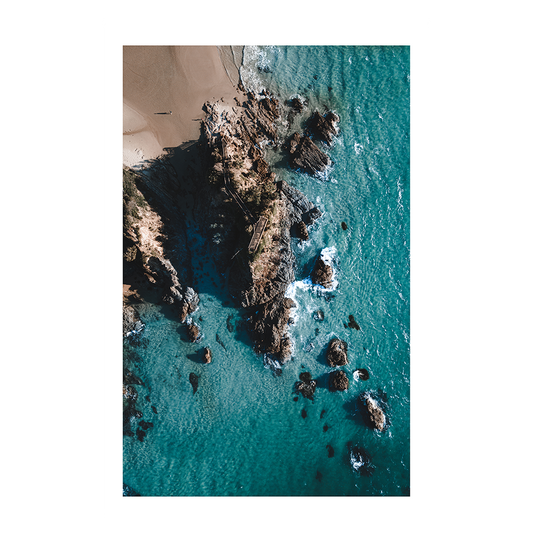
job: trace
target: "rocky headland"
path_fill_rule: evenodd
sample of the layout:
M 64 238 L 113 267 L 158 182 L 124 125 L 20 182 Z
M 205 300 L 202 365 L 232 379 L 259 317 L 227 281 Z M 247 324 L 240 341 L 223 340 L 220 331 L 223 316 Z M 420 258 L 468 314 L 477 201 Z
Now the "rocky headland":
M 291 248 L 291 237 L 309 239 L 308 228 L 322 213 L 299 191 L 282 180 L 277 180 L 265 159 L 264 149 L 268 145 L 279 145 L 277 125 L 281 120 L 280 102 L 265 90 L 260 96 L 249 92 L 240 100 L 236 98 L 234 103 L 215 102 L 206 104 L 206 117 L 202 124 L 202 140 L 205 144 L 206 158 L 211 160 L 211 168 L 208 172 L 208 179 L 214 190 L 207 216 L 217 231 L 210 240 L 212 252 L 219 264 L 226 265 L 228 276 L 228 287 L 240 306 L 251 311 L 251 331 L 257 352 L 266 353 L 283 365 L 291 358 L 292 348 L 287 332 L 291 308 L 295 305 L 285 294 L 288 286 L 294 279 L 294 255 Z M 256 221 L 263 216 L 267 222 L 259 244 L 251 253 L 246 249 L 254 233 Z M 240 205 L 239 198 L 246 207 Z M 232 258 L 227 261 L 230 252 Z
M 306 103 L 296 100 L 289 111 L 269 92 L 258 94 L 247 92 L 240 86 L 237 98 L 205 102 L 199 140 L 178 149 L 167 149 L 167 156 L 159 157 L 143 170 L 123 169 L 123 248 L 124 282 L 123 331 L 125 341 L 132 344 L 141 337 L 144 326 L 136 310 L 138 302 L 148 301 L 165 306 L 183 326 L 186 338 L 195 343 L 202 342 L 201 330 L 190 315 L 198 308 L 199 300 L 194 281 L 195 264 L 191 250 L 192 232 L 202 235 L 208 249 L 208 254 L 225 284 L 225 288 L 235 304 L 249 311 L 247 324 L 256 351 L 283 365 L 291 360 L 292 344 L 287 332 L 294 302 L 285 296 L 288 287 L 294 280 L 295 261 L 290 239 L 310 240 L 309 228 L 323 213 L 300 191 L 275 176 L 265 158 L 266 146 L 285 147 L 290 151 L 290 165 L 315 175 L 332 163 L 312 139 L 330 143 L 334 115 L 313 115 L 304 134 L 295 133 L 283 143 L 279 137 L 280 125 L 287 121 L 287 113 L 300 113 Z M 143 416 L 135 407 L 137 392 L 132 385 L 142 385 L 142 381 L 125 368 L 124 389 L 124 421 L 126 434 L 132 434 L 130 422 Z M 296 392 L 312 400 L 317 382 L 303 373 L 302 381 L 296 385 Z M 330 384 L 333 391 L 347 388 L 347 376 L 342 372 Z M 204 347 L 198 360 L 206 365 L 212 362 L 212 351 Z M 330 272 L 326 265 L 320 282 L 326 287 L 330 286 Z M 191 372 L 189 378 L 194 394 L 198 387 L 199 376 Z M 139 429 L 138 439 L 144 438 L 145 432 Z M 258 231 L 259 220 L 265 225 Z

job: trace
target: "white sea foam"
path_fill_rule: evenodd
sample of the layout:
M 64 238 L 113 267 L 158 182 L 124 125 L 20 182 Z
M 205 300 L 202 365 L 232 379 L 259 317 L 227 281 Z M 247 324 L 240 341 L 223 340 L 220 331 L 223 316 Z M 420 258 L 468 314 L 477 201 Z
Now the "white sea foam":
M 358 155 L 362 152 L 363 146 L 364 145 L 357 143 L 355 140 L 354 142 L 354 150 L 356 154 L 357 155 Z

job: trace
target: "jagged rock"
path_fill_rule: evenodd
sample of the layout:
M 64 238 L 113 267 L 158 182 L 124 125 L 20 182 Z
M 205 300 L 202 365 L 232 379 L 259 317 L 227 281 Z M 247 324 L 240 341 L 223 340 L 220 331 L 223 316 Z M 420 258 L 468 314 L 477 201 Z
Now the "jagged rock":
M 347 230 L 347 224 L 343 221 L 341 224 L 342 229 L 345 231 Z
M 329 443 L 326 447 L 328 451 L 328 458 L 330 458 L 334 457 L 334 450 L 333 448 Z
M 300 98 L 296 97 L 288 101 L 288 104 L 293 108 L 295 112 L 300 113 L 303 109 L 305 104 L 304 103 Z
M 311 274 L 311 279 L 314 284 L 318 284 L 326 288 L 331 288 L 332 284 L 333 272 L 333 268 L 329 265 L 326 264 L 322 258 L 318 258 Z
M 327 362 L 329 366 L 343 366 L 348 364 L 347 351 L 347 343 L 337 338 L 335 338 L 330 340 L 327 351 L 326 356 Z
M 317 383 L 314 379 L 313 381 L 310 372 L 304 372 L 300 374 L 301 381 L 295 382 L 295 392 L 300 394 L 304 397 L 308 399 L 313 400 L 315 391 L 316 391 Z
M 289 339 L 285 336 L 285 332 L 290 316 L 290 309 L 295 306 L 294 301 L 288 298 L 282 297 L 272 300 L 264 305 L 260 306 L 256 313 L 252 315 L 252 332 L 255 342 L 257 350 L 264 353 L 271 353 L 281 364 L 285 364 L 290 358 L 291 350 L 291 344 Z
M 136 310 L 132 307 L 123 303 L 123 336 L 126 337 L 140 333 L 143 330 L 144 326 Z
M 322 216 L 322 214 L 318 207 L 317 208 L 316 206 L 311 209 L 302 215 L 302 219 L 309 225 L 313 224 L 316 220 Z
M 379 401 L 368 392 L 364 392 L 358 398 L 359 402 L 363 409 L 362 410 L 366 422 L 372 429 L 376 429 L 379 431 L 384 431 L 388 425 L 388 420 Z
M 308 119 L 307 125 L 308 129 L 314 137 L 324 142 L 330 147 L 337 133 L 336 123 L 339 121 L 339 117 L 333 112 L 329 112 L 323 115 L 322 115 L 317 111 Z
M 206 347 L 204 350 L 203 357 L 203 362 L 206 364 L 208 364 L 212 362 L 212 353 L 210 349 L 211 348 Z
M 333 392 L 336 391 L 341 391 L 349 389 L 349 381 L 344 371 L 339 370 L 329 374 L 329 390 Z
M 296 224 L 295 229 L 296 236 L 302 240 L 308 240 L 309 238 L 309 234 L 307 228 L 307 227 L 304 221 L 300 221 L 300 222 Z
M 297 131 L 284 143 L 283 148 L 289 152 L 289 163 L 292 168 L 296 169 L 300 169 L 312 175 L 318 172 L 324 171 L 330 163 L 329 157 L 318 148 L 308 136 L 301 136 Z
M 187 334 L 191 342 L 195 342 L 199 339 L 200 335 L 200 331 L 197 325 L 192 322 L 191 323 L 187 325 Z

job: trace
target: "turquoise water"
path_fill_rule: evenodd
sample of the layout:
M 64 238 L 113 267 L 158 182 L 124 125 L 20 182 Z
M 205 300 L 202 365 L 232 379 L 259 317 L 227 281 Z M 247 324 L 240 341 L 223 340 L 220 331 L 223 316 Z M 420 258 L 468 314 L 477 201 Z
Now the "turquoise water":
M 167 317 L 158 305 L 144 304 L 140 310 L 148 342 L 134 349 L 135 366 L 129 365 L 146 383 L 136 387 L 140 395 L 136 406 L 153 425 L 142 442 L 133 437 L 124 437 L 124 482 L 142 495 L 251 495 L 255 496 L 354 495 L 406 495 L 410 486 L 409 325 L 409 47 L 246 47 L 241 73 L 247 88 L 267 88 L 282 101 L 299 94 L 310 102 L 302 117 L 326 105 L 340 116 L 339 135 L 333 147 L 326 150 L 334 164 L 319 179 L 290 170 L 283 152 L 270 150 L 267 156 L 276 174 L 305 193 L 324 213 L 310 230 L 310 240 L 301 244 L 292 239 L 297 264 L 296 281 L 287 292 L 297 303 L 290 332 L 294 345 L 294 357 L 277 377 L 260 356 L 254 353 L 245 329 L 243 311 L 231 307 L 230 300 L 198 234 L 193 250 L 193 262 L 204 266 L 196 272 L 193 287 L 199 291 L 201 303 L 194 316 L 204 336 L 199 344 L 187 343 L 183 327 Z M 349 364 L 345 368 L 351 383 L 348 391 L 333 393 L 319 386 L 313 402 L 301 397 L 294 402 L 293 386 L 304 369 L 322 384 L 328 371 L 323 352 L 330 338 L 336 335 L 348 343 Z M 383 434 L 367 428 L 355 410 L 355 400 L 362 391 L 372 391 L 386 399 L 390 426 Z M 320 290 L 306 281 L 315 258 L 323 249 L 334 265 L 337 286 L 331 291 Z M 348 456 L 347 442 L 364 448 L 370 455 L 374 473 L 367 477 L 351 468 Z M 213 364 L 203 366 L 195 361 L 195 353 L 205 345 L 213 350 Z M 361 382 L 351 375 L 356 368 L 368 368 L 370 380 Z M 198 391 L 193 395 L 188 373 L 200 375 Z M 345 328 L 351 314 L 362 329 Z M 321 309 L 325 320 L 317 322 L 312 313 Z M 296 120 L 282 135 L 301 127 L 300 121 Z M 329 458 L 327 444 L 335 450 Z

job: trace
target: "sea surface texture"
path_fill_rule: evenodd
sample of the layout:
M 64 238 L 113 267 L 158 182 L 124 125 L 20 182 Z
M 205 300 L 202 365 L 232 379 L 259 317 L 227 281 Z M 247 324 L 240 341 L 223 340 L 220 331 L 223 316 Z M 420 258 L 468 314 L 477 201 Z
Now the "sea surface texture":
M 200 295 L 200 306 L 193 316 L 203 335 L 200 345 L 187 342 L 184 326 L 166 316 L 158 305 L 145 304 L 138 309 L 146 325 L 140 345 L 127 349 L 136 364 L 131 368 L 146 384 L 135 388 L 140 392 L 137 407 L 152 424 L 142 442 L 135 437 L 124 437 L 124 483 L 143 496 L 328 496 L 408 495 L 410 490 L 410 257 L 409 171 L 410 161 L 410 47 L 245 47 L 241 75 L 245 88 L 267 89 L 282 102 L 299 95 L 309 104 L 290 126 L 281 125 L 280 136 L 301 129 L 312 111 L 330 109 L 340 116 L 339 133 L 332 148 L 320 145 L 334 163 L 318 178 L 290 169 L 283 150 L 268 150 L 267 157 L 275 174 L 306 194 L 324 214 L 309 230 L 309 241 L 291 240 L 296 258 L 296 279 L 286 294 L 297 302 L 289 331 L 294 343 L 293 358 L 277 376 L 268 358 L 255 353 L 248 337 L 243 310 L 233 307 L 223 279 L 210 261 L 203 238 L 191 223 L 189 241 L 193 243 L 194 287 Z M 334 336 L 347 342 L 349 363 L 344 368 L 351 383 L 347 391 L 331 393 L 325 385 L 330 368 L 325 361 L 325 347 Z M 370 392 L 384 404 L 389 425 L 383 433 L 366 426 L 357 399 L 362 392 Z M 315 258 L 321 253 L 334 266 L 335 286 L 328 291 L 312 284 L 309 277 Z M 305 370 L 319 383 L 313 401 L 294 394 L 294 384 Z M 198 364 L 196 354 L 203 345 L 212 348 L 213 362 L 207 365 Z M 350 453 L 350 446 L 364 450 L 368 463 L 362 469 L 360 456 Z M 193 394 L 189 373 L 199 375 L 197 392 Z M 361 380 L 355 370 L 366 368 L 370 379 Z M 348 326 L 350 314 L 360 329 Z

